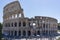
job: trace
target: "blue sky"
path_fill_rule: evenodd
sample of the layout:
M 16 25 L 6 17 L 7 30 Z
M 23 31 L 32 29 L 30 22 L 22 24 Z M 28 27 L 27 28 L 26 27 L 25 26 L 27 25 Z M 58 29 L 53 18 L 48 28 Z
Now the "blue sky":
M 20 2 L 21 6 L 24 10 L 24 14 L 27 18 L 28 17 L 41 16 L 46 16 L 55 18 L 59 21 L 57 22 L 60 22 L 60 0 L 17 0 Z M 3 7 L 7 4 L 16 0 L 0 0 L 0 22 L 3 22 Z

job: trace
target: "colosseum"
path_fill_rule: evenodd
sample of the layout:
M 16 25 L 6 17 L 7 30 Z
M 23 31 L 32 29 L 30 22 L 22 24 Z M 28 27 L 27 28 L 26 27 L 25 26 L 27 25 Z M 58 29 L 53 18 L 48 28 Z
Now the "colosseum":
M 51 38 L 55 38 L 54 37 L 56 36 L 57 32 L 57 19 L 50 17 L 40 16 L 36 16 L 32 18 L 25 17 L 24 14 L 23 9 L 22 9 L 20 4 L 19 1 L 16 1 L 12 2 L 6 5 L 3 9 L 3 27 L 2 31 L 3 37 L 4 38 L 7 40 L 17 39 L 26 38 L 50 38 L 49 40 L 55 40 Z M 45 39 L 45 40 L 46 40 L 47 39 Z

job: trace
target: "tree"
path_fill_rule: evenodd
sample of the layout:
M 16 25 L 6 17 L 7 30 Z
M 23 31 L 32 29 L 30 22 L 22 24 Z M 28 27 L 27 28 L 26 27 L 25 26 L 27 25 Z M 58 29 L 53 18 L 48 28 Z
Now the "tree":
M 2 36 L 2 24 L 0 22 L 0 40 L 1 40 Z

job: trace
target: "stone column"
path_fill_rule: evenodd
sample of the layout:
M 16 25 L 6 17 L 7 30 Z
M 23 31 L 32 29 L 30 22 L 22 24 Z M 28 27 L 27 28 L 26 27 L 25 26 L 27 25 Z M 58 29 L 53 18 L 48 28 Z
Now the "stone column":
M 21 26 L 23 29 L 23 21 L 21 19 Z
M 28 35 L 28 33 L 26 29 L 26 38 Z
M 19 36 L 19 21 L 17 21 L 17 36 Z
M 37 36 L 37 29 L 36 31 L 36 38 Z
M 42 22 L 42 25 L 41 36 L 43 32 L 43 24 Z
M 20 36 L 18 34 L 18 30 L 17 32 L 17 36 Z
M 40 28 L 40 37 L 42 33 L 41 32 L 42 30 Z M 40 23 L 41 25 L 42 28 L 42 22 Z
M 11 25 L 11 21 L 10 23 L 10 27 L 13 27 Z
M 15 35 L 15 29 L 13 32 L 13 35 Z M 13 21 L 13 23 L 13 29 L 15 26 Z
M 26 18 L 26 27 L 30 27 L 28 25 L 28 20 Z
M 15 30 L 13 30 L 13 36 L 15 36 Z
M 21 36 L 23 36 L 23 30 L 21 28 Z
M 41 29 L 40 31 L 40 37 L 41 35 Z
M 23 28 L 23 21 L 21 21 L 21 28 Z M 21 36 L 23 36 L 23 29 L 21 29 Z
M 33 30 L 31 28 L 31 38 L 33 35 L 33 31 L 32 33 Z
M 13 23 L 13 27 L 15 27 L 14 22 Z
M 47 30 L 46 25 L 48 23 L 45 23 L 45 27 L 44 31 L 45 29 L 45 35 L 46 33 L 46 28 Z
M 47 28 L 48 35 L 49 37 L 49 25 L 51 24 L 48 24 L 48 30 Z
M 19 14 L 17 14 L 17 18 L 19 18 Z
M 11 29 L 10 31 L 10 37 L 11 35 Z
M 38 27 L 38 21 L 36 21 L 36 27 Z

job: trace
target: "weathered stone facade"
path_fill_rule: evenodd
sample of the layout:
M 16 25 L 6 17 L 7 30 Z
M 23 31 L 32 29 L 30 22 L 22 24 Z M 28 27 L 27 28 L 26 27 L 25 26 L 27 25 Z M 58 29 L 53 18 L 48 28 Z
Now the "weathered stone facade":
M 51 37 L 49 36 L 53 37 L 57 32 L 57 20 L 54 18 L 41 16 L 36 16 L 33 18 L 24 17 L 23 9 L 21 7 L 18 1 L 17 1 L 10 3 L 4 7 L 3 16 L 3 26 L 2 33 L 8 36 L 9 38 L 9 36 L 13 38 L 17 37 L 15 38 L 19 37 L 17 38 L 30 37 Z M 14 7 L 15 7 L 15 8 L 14 9 Z M 18 9 L 15 9 L 16 8 Z

